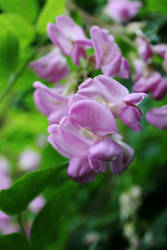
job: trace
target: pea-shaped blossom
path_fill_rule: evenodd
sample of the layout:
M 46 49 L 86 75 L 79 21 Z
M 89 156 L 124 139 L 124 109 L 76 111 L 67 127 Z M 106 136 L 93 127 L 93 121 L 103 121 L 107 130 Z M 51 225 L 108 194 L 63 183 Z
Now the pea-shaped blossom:
M 62 15 L 61 15 L 56 18 L 56 24 L 53 24 L 49 23 L 48 26 L 47 31 L 48 29 L 48 34 L 52 42 L 58 47 L 59 47 L 64 54 L 72 58 L 73 62 L 77 65 L 79 64 L 79 60 L 80 56 L 86 58 L 86 56 L 85 49 L 91 47 L 92 45 L 90 39 L 86 38 L 86 37 L 83 30 L 80 26 L 76 25 L 70 17 Z
M 130 71 L 129 70 L 129 65 L 126 59 L 123 57 L 119 48 L 115 42 L 113 36 L 111 36 L 107 30 L 99 28 L 98 26 L 94 26 L 90 29 L 90 33 L 93 46 L 95 53 L 96 63 L 96 67 L 97 69 L 101 68 L 104 75 L 111 76 L 117 76 L 121 78 L 129 78 Z
M 69 68 L 67 64 L 66 60 L 64 56 L 59 53 L 61 52 L 57 49 L 55 49 L 55 50 L 31 63 L 30 64 L 30 68 L 34 70 L 37 75 L 42 78 L 49 81 L 50 82 L 56 82 L 67 76 L 69 72 Z
M 165 105 L 159 108 L 154 108 L 148 112 L 146 114 L 146 120 L 152 125 L 160 129 L 166 129 L 167 127 L 167 105 Z
M 137 14 L 139 10 L 142 5 L 141 2 L 137 1 L 121 0 L 109 0 L 109 1 L 106 7 L 106 12 L 111 18 L 117 22 L 121 23 L 126 23 Z
M 160 56 L 164 59 L 163 66 L 166 71 L 167 71 L 167 45 L 165 44 L 160 44 L 152 46 L 152 49 L 154 53 L 159 55 Z
M 136 39 L 136 43 L 138 50 L 139 55 L 140 55 L 144 62 L 147 62 L 151 57 L 152 59 L 153 53 L 151 46 L 145 37 L 139 37 Z
M 145 93 L 131 93 L 130 95 L 128 89 L 115 80 L 109 77 L 101 75 L 100 75 L 92 79 L 90 78 L 80 85 L 78 92 L 79 96 L 84 96 L 88 98 L 91 98 L 95 100 L 105 106 L 110 110 L 110 115 L 114 114 L 114 116 L 119 118 L 125 125 L 129 127 L 133 130 L 137 132 L 141 131 L 140 119 L 141 121 L 142 114 L 140 110 L 137 106 L 143 99 L 146 95 Z
M 119 157 L 121 158 L 118 167 L 111 167 L 112 171 L 116 174 L 120 173 L 127 167 L 125 158 L 128 155 L 128 158 L 133 158 L 130 152 L 130 156 L 124 151 L 124 146 L 120 145 L 107 135 L 119 132 L 118 131 L 116 121 L 114 117 L 106 107 L 92 100 L 88 100 L 87 98 L 83 97 L 79 100 L 75 101 L 75 96 L 71 98 L 69 105 L 69 116 L 63 117 L 58 125 L 50 125 L 48 130 L 50 134 L 49 137 L 49 141 L 53 146 L 56 150 L 66 157 L 71 159 L 67 170 L 68 175 L 74 180 L 78 182 L 89 182 L 95 179 L 98 173 L 104 172 L 109 164 L 110 164 Z
M 167 92 L 167 79 L 163 78 L 160 74 L 159 72 L 151 71 L 147 73 L 149 74 L 144 75 L 144 74 L 140 77 L 137 80 L 134 84 L 133 86 L 133 90 L 137 92 L 146 92 L 144 93 L 152 92 L 152 97 L 155 99 L 162 99 Z
M 50 123 L 58 123 L 63 116 L 67 114 L 68 110 L 68 103 L 69 97 L 65 96 L 63 96 L 64 86 L 63 84 L 58 84 L 53 88 L 49 88 L 43 84 L 39 82 L 35 82 L 34 85 L 34 86 L 36 89 L 34 93 L 34 101 L 37 107 L 41 113 L 48 117 Z

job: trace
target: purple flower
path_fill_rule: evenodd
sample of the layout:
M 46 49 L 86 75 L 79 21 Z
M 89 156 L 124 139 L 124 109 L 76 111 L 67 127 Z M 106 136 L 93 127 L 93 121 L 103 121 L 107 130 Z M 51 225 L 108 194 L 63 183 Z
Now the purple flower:
M 110 0 L 106 8 L 106 11 L 109 16 L 114 20 L 120 23 L 121 22 L 126 23 L 138 13 L 139 9 L 142 5 L 141 2 L 137 1 L 132 1 L 134 2 L 127 0 Z
M 34 86 L 36 89 L 34 93 L 34 101 L 39 111 L 48 117 L 50 123 L 59 123 L 60 119 L 65 115 L 67 114 L 68 110 L 68 101 L 69 97 L 65 96 L 63 96 L 64 86 L 63 84 L 57 85 L 53 88 L 51 89 L 39 82 L 35 82 L 34 85 Z
M 75 96 L 76 101 L 81 97 L 80 96 L 84 96 L 88 98 L 91 98 L 95 100 L 108 108 L 110 112 L 110 114 L 114 114 L 114 116 L 119 118 L 123 123 L 138 133 L 141 129 L 140 122 L 142 115 L 141 111 L 139 109 L 136 105 L 138 105 L 143 99 L 146 95 L 147 94 L 141 93 L 135 93 L 129 94 L 129 93 L 128 89 L 115 80 L 111 78 L 106 76 L 101 75 L 99 76 L 98 76 L 93 79 L 90 78 L 80 85 L 78 92 L 79 96 L 76 98 Z
M 166 129 L 167 127 L 167 105 L 165 105 L 159 108 L 154 108 L 148 112 L 146 114 L 146 120 L 152 125 L 160 129 Z
M 160 44 L 152 46 L 152 49 L 154 53 L 159 55 L 164 58 L 167 51 L 167 45 L 165 44 Z
M 111 137 L 107 135 L 118 133 L 116 121 L 109 109 L 95 101 L 81 96 L 79 100 L 77 95 L 74 95 L 71 99 L 69 103 L 69 116 L 63 117 L 58 125 L 50 125 L 49 130 L 49 141 L 56 150 L 66 157 L 71 159 L 67 171 L 68 175 L 74 180 L 78 182 L 89 182 L 95 179 L 98 173 L 105 171 L 108 165 L 108 163 L 117 159 L 117 157 L 123 154 L 124 148 Z M 122 169 L 116 172 L 122 172 L 124 168 L 122 165 Z M 121 164 L 124 164 L 123 160 Z
M 129 78 L 129 73 L 130 75 L 129 69 L 129 65 L 127 61 L 122 55 L 119 48 L 115 42 L 113 36 L 110 35 L 107 30 L 101 29 L 97 26 L 93 26 L 90 31 L 92 41 L 95 52 L 96 63 L 96 67 L 97 69 L 101 68 L 104 75 L 111 76 L 117 76 L 123 78 Z
M 67 75 L 69 72 L 69 68 L 66 62 L 66 59 L 60 53 L 58 49 L 56 49 L 54 50 L 48 54 L 38 59 L 30 64 L 30 68 L 33 69 L 38 76 L 49 81 L 50 82 L 56 82 L 67 76 Z
M 163 78 L 161 80 L 157 85 L 153 91 L 152 97 L 155 99 L 162 99 L 167 92 L 167 79 Z
M 111 171 L 115 174 L 119 174 L 127 168 L 132 161 L 134 157 L 134 150 L 128 145 L 120 140 L 116 142 L 122 147 L 122 150 L 118 157 L 113 161 L 111 161 L 110 165 Z
M 19 158 L 19 164 L 20 168 L 26 171 L 30 171 L 34 170 L 39 166 L 41 158 L 39 154 L 39 153 L 36 152 L 32 150 L 28 149 L 24 150 L 21 154 Z
M 29 205 L 29 209 L 33 212 L 36 213 L 40 211 L 42 209 L 45 204 L 45 199 L 41 196 L 39 196 L 33 200 Z
M 49 23 L 48 26 L 48 34 L 52 42 L 58 47 L 59 47 L 64 54 L 72 58 L 73 62 L 77 65 L 79 64 L 79 60 L 80 56 L 86 58 L 86 56 L 85 49 L 91 47 L 92 45 L 91 41 L 87 38 L 86 37 L 84 33 L 82 28 L 74 23 L 72 19 L 67 16 L 61 15 L 56 18 L 56 24 L 53 24 Z
M 163 66 L 165 71 L 167 71 L 167 45 L 165 44 L 161 44 L 153 46 L 152 45 L 152 49 L 155 54 L 157 54 L 163 58 L 164 58 Z
M 156 72 L 152 71 L 154 72 L 148 72 L 148 75 L 139 77 L 133 86 L 133 90 L 137 92 L 146 92 L 144 93 L 152 92 L 152 97 L 155 99 L 162 99 L 167 92 L 167 79 L 163 78 L 162 77 L 158 72 Z
M 144 37 L 139 37 L 136 39 L 136 43 L 138 50 L 139 54 L 143 60 L 145 62 L 147 62 L 151 57 L 152 59 L 153 54 L 151 46 L 148 42 L 146 38 Z

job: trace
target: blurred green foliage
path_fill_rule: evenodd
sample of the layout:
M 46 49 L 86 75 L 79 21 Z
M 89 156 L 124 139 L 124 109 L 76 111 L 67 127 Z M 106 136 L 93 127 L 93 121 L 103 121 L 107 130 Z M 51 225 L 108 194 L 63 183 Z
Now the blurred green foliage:
M 124 233 L 125 224 L 129 222 L 134 225 L 136 234 L 140 240 L 140 246 L 136 249 L 162 250 L 166 249 L 167 240 L 167 201 L 165 197 L 167 174 L 167 157 L 166 153 L 167 143 L 167 131 L 161 131 L 148 125 L 143 117 L 143 131 L 139 134 L 134 133 L 120 124 L 120 128 L 125 139 L 134 149 L 136 153 L 135 159 L 127 171 L 120 176 L 112 176 L 110 172 L 100 175 L 93 183 L 85 184 L 76 184 L 67 178 L 64 165 L 66 160 L 61 156 L 48 144 L 44 148 L 36 142 L 40 135 L 47 135 L 47 129 L 48 123 L 45 117 L 39 113 L 33 102 L 33 91 L 32 82 L 40 79 L 29 69 L 28 65 L 14 86 L 0 105 L 0 155 L 4 155 L 10 160 L 12 179 L 16 180 L 9 190 L 0 192 L 0 208 L 10 214 L 21 213 L 33 198 L 42 192 L 47 201 L 46 205 L 35 217 L 31 230 L 30 244 L 21 233 L 0 237 L 0 250 L 26 250 L 31 249 L 38 250 L 79 250 L 86 249 L 91 250 L 130 249 L 130 244 Z M 46 30 L 47 22 L 53 22 L 55 17 L 66 12 L 65 0 L 0 0 L 0 82 L 0 89 L 3 91 L 11 74 L 15 73 L 20 65 L 24 64 L 32 49 L 42 40 Z M 163 39 L 167 41 L 166 24 L 167 0 L 144 0 L 144 11 L 136 18 L 147 22 L 146 35 L 159 43 Z M 120 216 L 120 196 L 135 186 L 139 186 L 142 192 L 141 205 L 133 218 L 121 221 Z M 40 168 L 41 169 L 23 176 L 18 167 L 18 160 L 20 153 L 26 148 L 31 148 L 39 152 L 42 158 Z M 97 16 L 106 4 L 106 0 L 74 0 L 78 6 L 90 14 Z M 142 106 L 144 113 L 152 107 L 163 105 L 167 100 L 155 102 L 149 98 Z M 72 13 L 76 20 L 82 23 L 82 18 L 79 13 Z M 123 51 L 127 51 L 126 44 L 117 39 Z M 131 88 L 131 81 L 122 81 L 125 85 Z M 150 231 L 152 236 L 151 241 L 146 236 Z M 75 72 L 75 67 L 71 70 Z M 47 40 L 45 45 L 49 44 Z

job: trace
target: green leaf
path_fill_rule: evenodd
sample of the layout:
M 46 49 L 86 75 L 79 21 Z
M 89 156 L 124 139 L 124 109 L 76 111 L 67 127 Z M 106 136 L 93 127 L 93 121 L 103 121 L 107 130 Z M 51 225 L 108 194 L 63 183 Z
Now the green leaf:
M 0 249 L 3 250 L 29 250 L 31 249 L 30 245 L 27 240 L 25 236 L 23 234 L 15 233 L 13 234 L 2 236 L 0 238 Z
M 19 45 L 18 40 L 15 34 L 12 32 L 8 30 L 4 30 L 0 31 L 0 65 L 1 65 L 0 69 L 0 73 L 7 72 L 13 72 L 16 67 L 18 63 L 19 55 Z
M 10 215 L 19 213 L 24 210 L 25 210 L 28 204 L 37 196 L 43 191 L 45 187 L 57 177 L 58 177 L 58 173 L 62 170 L 58 168 L 46 168 L 48 169 L 34 171 L 30 173 L 27 174 L 17 181 L 13 183 L 11 187 L 10 188 L 6 190 L 2 190 L 0 193 L 0 209 L 4 211 L 6 213 Z
M 46 33 L 46 30 L 48 22 L 53 22 L 56 17 L 57 16 L 64 13 L 66 4 L 64 3 L 67 1 L 63 0 L 47 0 L 45 5 L 39 17 L 37 24 L 37 28 L 40 33 Z
M 62 222 L 64 224 L 66 223 L 62 221 L 63 217 L 66 222 L 66 220 L 65 215 L 68 218 L 72 216 L 70 216 L 71 210 L 71 205 L 73 205 L 71 202 L 73 195 L 78 187 L 78 184 L 71 181 L 67 181 L 61 188 L 57 189 L 56 194 L 53 195 L 53 196 L 39 213 L 36 217 L 33 223 L 31 231 L 31 239 L 32 245 L 34 250 L 43 250 L 47 249 L 48 246 L 55 241 L 57 242 L 58 240 L 58 234 L 60 230 Z M 64 228 L 63 232 L 66 229 Z
M 30 21 L 34 21 L 38 13 L 38 8 L 39 10 L 38 3 L 36 0 L 14 0 L 16 1 L 10 0 L 0 0 L 0 5 L 1 9 L 5 12 L 16 14 L 18 14 L 22 16 Z
M 34 31 L 33 26 L 26 21 L 25 18 L 22 17 L 14 14 L 1 14 L 0 17 L 0 29 L 1 31 L 8 30 L 12 32 L 16 35 L 22 49 L 23 48 L 25 47 L 33 40 L 34 36 Z
M 148 8 L 148 9 L 150 12 L 154 12 L 162 14 L 167 14 L 167 0 L 163 0 L 159 1 L 155 0 L 146 0 Z

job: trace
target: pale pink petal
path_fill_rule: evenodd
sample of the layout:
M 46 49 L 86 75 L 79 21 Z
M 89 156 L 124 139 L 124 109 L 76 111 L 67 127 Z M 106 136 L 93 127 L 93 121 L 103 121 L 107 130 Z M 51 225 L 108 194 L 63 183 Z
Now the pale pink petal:
M 127 105 L 123 107 L 120 110 L 120 112 L 118 116 L 121 122 L 123 123 L 130 128 L 136 132 L 140 132 L 141 131 L 141 127 L 140 122 L 142 115 L 140 110 L 136 107 L 132 105 Z
M 107 135 L 115 132 L 117 133 L 118 131 L 116 121 L 109 109 L 102 105 L 92 100 L 87 99 L 89 100 L 83 100 L 78 102 L 71 107 L 69 114 L 71 119 L 75 122 L 80 126 L 88 129 L 97 135 Z
M 94 180 L 96 178 L 97 174 L 96 172 L 91 169 L 89 165 L 88 160 L 87 158 L 72 158 L 69 165 L 67 169 L 67 173 L 71 179 L 72 179 L 77 182 L 90 182 Z
M 154 126 L 160 129 L 166 129 L 167 127 L 167 105 L 165 105 L 159 108 L 155 108 L 146 113 L 146 118 L 149 123 Z
M 130 104 L 139 105 L 147 95 L 148 94 L 142 93 L 132 93 L 128 95 L 124 98 L 124 100 L 126 104 Z

